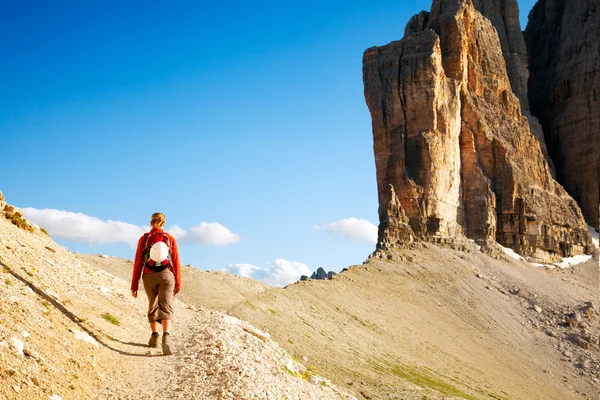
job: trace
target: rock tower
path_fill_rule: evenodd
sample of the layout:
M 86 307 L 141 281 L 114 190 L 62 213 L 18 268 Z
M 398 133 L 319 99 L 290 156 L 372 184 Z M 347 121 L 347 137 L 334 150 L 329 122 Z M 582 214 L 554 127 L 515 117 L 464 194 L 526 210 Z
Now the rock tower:
M 445 242 L 466 236 L 482 243 L 497 242 L 535 259 L 553 261 L 560 257 L 592 252 L 592 244 L 584 219 L 576 202 L 553 178 L 546 156 L 542 133 L 536 120 L 530 116 L 527 105 L 527 71 L 525 45 L 518 24 L 518 9 L 515 0 L 434 0 L 431 12 L 422 12 L 409 20 L 403 40 L 366 50 L 363 57 L 363 76 L 366 100 L 372 119 L 380 217 L 379 242 L 388 244 L 396 242 L 395 232 L 406 239 L 408 228 L 420 239 Z
M 528 51 L 531 76 L 529 88 L 529 98 L 532 112 L 541 122 L 550 154 L 556 167 L 557 179 L 579 204 L 588 223 L 600 230 L 599 212 L 600 194 L 600 0 L 540 0 L 531 11 L 525 35 Z

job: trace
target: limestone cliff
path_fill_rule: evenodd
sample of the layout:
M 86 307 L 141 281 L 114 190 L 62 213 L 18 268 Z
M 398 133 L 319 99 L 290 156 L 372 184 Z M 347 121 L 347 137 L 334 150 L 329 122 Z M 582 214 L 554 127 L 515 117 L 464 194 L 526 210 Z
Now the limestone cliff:
M 508 72 L 527 75 L 519 68 L 507 67 L 513 54 L 517 65 L 521 65 L 522 53 L 504 52 L 497 28 L 478 11 L 471 0 L 435 0 L 430 13 L 421 13 L 409 22 L 403 40 L 368 49 L 363 56 L 363 75 L 366 99 L 372 118 L 380 213 L 379 242 L 390 242 L 389 232 L 398 232 L 396 221 L 389 209 L 404 211 L 414 235 L 429 240 L 448 241 L 465 235 L 483 242 L 495 240 L 525 255 L 544 260 L 592 251 L 591 241 L 578 205 L 553 179 L 539 139 L 531 130 L 530 121 L 522 108 L 519 96 L 527 95 L 521 79 L 511 83 Z M 494 0 L 476 2 L 480 9 L 493 9 Z M 399 200 L 400 206 L 393 205 L 395 195 Z M 511 35 L 505 35 L 510 50 Z
M 558 180 L 578 202 L 588 223 L 599 229 L 600 177 L 600 5 L 598 0 L 539 0 L 531 12 L 525 34 L 528 48 L 531 75 L 529 97 L 533 114 L 538 117 L 543 127 L 549 152 L 555 163 Z

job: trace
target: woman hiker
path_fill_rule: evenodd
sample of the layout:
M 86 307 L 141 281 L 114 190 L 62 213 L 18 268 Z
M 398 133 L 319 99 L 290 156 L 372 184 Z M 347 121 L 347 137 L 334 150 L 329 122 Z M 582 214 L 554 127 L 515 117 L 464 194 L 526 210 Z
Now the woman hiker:
M 158 212 L 153 214 L 150 223 L 152 228 L 139 239 L 134 263 L 131 287 L 132 296 L 136 299 L 138 292 L 138 284 L 141 276 L 146 293 L 149 301 L 148 318 L 152 332 L 148 345 L 153 348 L 158 347 L 158 340 L 160 336 L 158 330 L 160 324 L 162 328 L 162 349 L 164 355 L 172 355 L 169 329 L 174 315 L 173 298 L 181 289 L 181 270 L 176 242 L 174 238 L 163 230 L 165 223 L 165 216 Z

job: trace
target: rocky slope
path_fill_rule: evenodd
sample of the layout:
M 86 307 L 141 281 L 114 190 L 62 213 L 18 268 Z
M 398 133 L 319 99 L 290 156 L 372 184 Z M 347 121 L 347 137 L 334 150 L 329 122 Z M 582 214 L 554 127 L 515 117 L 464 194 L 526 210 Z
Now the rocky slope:
M 578 202 L 588 223 L 600 231 L 600 190 L 600 2 L 596 0 L 540 0 L 534 7 L 529 15 L 529 20 L 525 33 L 528 51 L 531 76 L 529 95 L 532 111 L 542 124 L 550 154 L 556 166 L 557 179 Z
M 544 152 L 544 146 L 527 112 L 522 106 L 526 92 L 523 83 L 527 75 L 523 65 L 524 45 L 516 33 L 515 6 L 500 8 L 500 3 L 492 1 L 435 0 L 430 13 L 421 13 L 408 23 L 404 40 L 368 49 L 363 56 L 363 75 L 366 99 L 372 118 L 380 213 L 380 246 L 389 247 L 413 236 L 439 242 L 454 241 L 465 235 L 489 246 L 497 242 L 531 258 L 547 261 L 592 251 L 591 240 L 580 210 L 576 203 L 552 177 Z M 484 10 L 499 26 L 495 26 L 478 9 Z
M 0 217 L 0 323 L 0 399 L 149 399 L 313 399 L 354 398 L 337 389 L 331 382 L 291 358 L 270 338 L 269 334 L 228 315 L 176 301 L 176 320 L 172 330 L 174 356 L 166 357 L 147 347 L 148 329 L 145 314 L 147 301 L 143 293 L 135 300 L 129 294 L 129 282 L 90 265 L 58 245 L 38 227 L 18 217 L 19 211 L 10 206 Z
M 424 243 L 391 250 L 382 257 L 372 257 L 362 265 L 353 266 L 329 280 L 299 282 L 282 289 L 274 289 L 235 308 L 233 314 L 269 331 L 290 353 L 304 354 L 318 369 L 361 398 L 389 400 L 456 399 L 502 399 L 537 400 L 600 399 L 600 275 L 597 249 L 595 259 L 566 269 L 536 267 L 514 259 L 496 260 L 478 251 L 471 244 L 461 252 Z

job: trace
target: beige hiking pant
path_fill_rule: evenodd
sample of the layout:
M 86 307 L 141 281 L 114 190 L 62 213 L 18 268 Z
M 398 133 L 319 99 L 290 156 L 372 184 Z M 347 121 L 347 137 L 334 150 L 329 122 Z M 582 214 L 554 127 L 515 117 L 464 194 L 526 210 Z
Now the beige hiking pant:
M 171 270 L 168 268 L 162 271 L 144 274 L 142 278 L 145 290 L 149 300 L 148 317 L 149 322 L 155 321 L 160 323 L 162 319 L 167 319 L 172 320 L 174 316 L 173 304 L 175 281 L 175 276 Z

